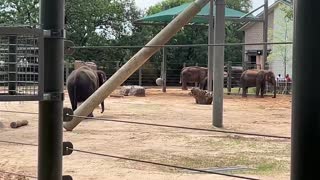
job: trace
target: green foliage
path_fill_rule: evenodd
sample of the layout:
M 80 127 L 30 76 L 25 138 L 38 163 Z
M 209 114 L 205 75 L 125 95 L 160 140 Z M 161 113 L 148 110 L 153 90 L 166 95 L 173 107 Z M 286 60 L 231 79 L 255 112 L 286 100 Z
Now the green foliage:
M 10 25 L 17 24 L 31 24 L 33 25 L 38 23 L 39 22 L 38 17 L 39 19 L 39 0 L 28 0 L 24 1 L 18 0 L 0 0 L 0 24 L 12 24 Z

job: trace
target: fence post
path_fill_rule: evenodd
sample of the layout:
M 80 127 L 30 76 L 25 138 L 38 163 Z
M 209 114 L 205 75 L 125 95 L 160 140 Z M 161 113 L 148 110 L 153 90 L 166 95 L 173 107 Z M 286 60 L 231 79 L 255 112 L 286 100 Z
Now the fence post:
M 120 67 L 120 61 L 116 61 L 116 69 L 117 71 Z
M 142 86 L 142 67 L 140 67 L 139 70 L 139 86 Z
M 228 61 L 227 68 L 227 74 L 228 72 L 227 80 L 227 85 L 228 93 L 226 94 L 230 95 L 231 94 L 232 82 L 232 62 L 230 61 Z
M 17 37 L 15 36 L 9 36 L 9 61 L 8 70 L 9 76 L 8 91 L 9 95 L 14 95 L 16 94 L 17 78 L 17 54 L 16 56 L 17 50 Z
M 162 88 L 162 92 L 166 92 L 166 73 L 167 75 L 166 68 L 167 70 L 166 66 L 167 66 L 166 62 L 167 58 L 167 53 L 165 52 L 167 52 L 165 47 L 163 47 L 163 54 L 162 69 L 162 77 L 161 77 L 163 81 Z
M 63 78 L 64 70 L 64 39 L 65 35 L 64 26 L 64 0 L 57 0 L 53 1 L 49 0 L 41 0 L 40 7 L 40 19 L 41 29 L 45 32 L 43 39 L 41 42 L 43 46 L 42 50 L 43 58 L 39 61 L 44 61 L 41 72 L 43 72 L 43 77 L 41 78 L 43 82 L 43 95 L 39 103 L 39 126 L 38 145 L 39 143 L 38 152 L 38 180 L 62 180 L 62 163 L 63 147 L 62 142 L 63 114 L 64 82 Z
M 184 67 L 186 67 L 186 63 L 184 61 L 183 66 Z

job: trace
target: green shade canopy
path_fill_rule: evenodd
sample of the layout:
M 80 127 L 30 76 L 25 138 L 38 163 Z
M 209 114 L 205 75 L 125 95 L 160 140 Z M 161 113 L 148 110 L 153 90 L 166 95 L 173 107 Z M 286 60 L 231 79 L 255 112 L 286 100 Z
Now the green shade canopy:
M 157 22 L 168 23 L 171 21 L 184 10 L 192 3 L 187 3 L 176 7 L 168 9 L 152 15 L 136 20 L 135 23 L 140 23 Z M 247 14 L 246 13 L 232 9 L 228 8 L 225 8 L 225 16 L 226 20 L 240 20 L 247 21 L 253 19 L 255 19 L 255 17 L 251 15 L 249 15 L 244 18 L 239 19 L 241 17 Z M 191 23 L 202 24 L 208 24 L 209 8 L 210 10 L 209 3 L 207 5 L 203 7 L 199 13 L 191 20 Z M 215 10 L 213 10 L 213 15 L 215 15 Z

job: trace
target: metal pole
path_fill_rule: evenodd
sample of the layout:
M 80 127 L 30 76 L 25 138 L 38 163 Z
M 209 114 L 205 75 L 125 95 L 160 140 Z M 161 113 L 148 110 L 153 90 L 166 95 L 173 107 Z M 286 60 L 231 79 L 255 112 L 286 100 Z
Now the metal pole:
M 106 81 L 103 85 L 82 104 L 77 108 L 74 114 L 78 116 L 86 116 L 106 98 L 120 85 L 131 75 L 140 67 L 154 54 L 162 47 L 145 47 L 140 50 L 124 65 Z M 210 0 L 197 0 L 192 3 L 163 29 L 150 41 L 147 44 L 147 46 L 158 45 L 163 45 L 170 40 L 171 37 L 176 33 L 194 17 Z M 72 121 L 64 123 L 64 128 L 67 130 L 71 130 L 79 124 L 84 118 L 74 117 Z
M 293 80 L 292 113 L 292 123 L 291 166 L 291 180 L 314 179 L 319 179 L 318 166 L 313 163 L 320 161 L 320 143 L 319 139 L 320 135 L 320 113 L 318 104 L 320 100 L 320 93 L 311 93 L 320 86 L 314 82 L 317 77 L 319 77 L 318 67 L 320 67 L 319 54 L 319 45 L 317 41 L 320 37 L 319 31 L 320 21 L 319 22 L 320 14 L 316 13 L 320 5 L 320 1 L 316 0 L 294 0 L 294 19 L 293 63 Z
M 8 91 L 9 95 L 14 95 L 16 94 L 17 76 L 17 54 L 16 56 L 17 50 L 17 37 L 15 36 L 9 36 L 9 63 L 8 68 L 9 72 L 8 77 L 9 75 Z
M 64 49 L 64 35 L 63 31 L 64 27 L 64 0 L 57 0 L 53 1 L 49 0 L 40 0 L 40 24 L 45 33 L 43 42 L 44 48 L 43 47 L 44 59 L 43 79 L 44 83 L 43 88 L 43 98 L 39 103 L 39 135 L 38 142 L 39 140 L 38 155 L 38 180 L 62 180 L 62 147 L 63 97 L 63 91 Z
M 208 87 L 208 91 L 213 91 L 213 73 L 214 55 L 213 57 L 214 50 L 214 46 L 208 46 L 208 82 L 207 81 Z M 210 44 L 214 44 L 214 21 L 213 12 L 214 4 L 214 0 L 210 0 L 210 10 L 209 17 L 208 22 L 209 20 L 208 27 L 208 43 Z
M 263 42 L 268 42 L 268 0 L 264 0 L 264 14 L 263 31 Z M 267 62 L 267 44 L 264 44 L 263 47 L 263 57 L 261 61 L 261 69 L 264 70 L 265 68 L 265 62 Z
M 213 76 L 214 80 L 213 91 L 214 98 L 213 99 L 213 125 L 216 127 L 222 127 L 223 125 L 223 94 L 224 72 L 224 46 L 215 46 L 214 49 L 214 72 Z M 215 29 L 215 38 L 214 36 L 215 43 L 213 44 L 218 44 L 225 43 L 225 0 L 216 0 L 216 4 Z
M 166 63 L 167 56 L 167 52 L 165 47 L 162 48 L 163 52 L 163 56 L 162 67 L 162 77 L 163 83 L 162 88 L 162 92 L 166 92 L 166 73 L 167 75 L 166 69 L 167 63 L 166 65 L 167 61 Z

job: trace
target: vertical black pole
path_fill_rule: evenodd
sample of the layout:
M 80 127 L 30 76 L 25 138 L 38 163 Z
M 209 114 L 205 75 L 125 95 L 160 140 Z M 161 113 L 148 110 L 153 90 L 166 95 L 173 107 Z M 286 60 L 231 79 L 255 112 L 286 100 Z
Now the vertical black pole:
M 318 9 L 320 5 L 320 1 L 316 0 L 294 0 L 294 7 L 295 11 L 294 14 L 295 18 L 294 29 L 293 60 L 293 79 L 292 124 L 292 139 L 291 180 L 314 179 L 319 179 L 318 166 L 314 164 L 320 160 L 320 109 L 319 111 L 320 94 L 314 91 L 320 86 L 315 81 L 319 76 L 319 72 L 318 68 L 320 67 L 319 54 L 319 47 L 318 40 L 320 39 L 319 28 L 320 25 Z
M 208 90 L 212 92 L 213 90 L 213 72 L 214 66 L 213 68 L 214 62 L 214 46 L 208 46 L 208 79 L 207 77 Z M 210 0 L 209 9 L 210 13 L 209 11 L 208 26 L 208 44 L 214 44 L 214 16 L 213 12 L 214 8 L 214 0 Z
M 16 83 L 17 77 L 16 69 L 17 61 L 17 54 L 16 56 L 17 50 L 17 37 L 15 36 L 9 36 L 9 63 L 8 67 L 9 73 L 9 78 L 8 89 L 9 95 L 15 95 L 16 93 L 16 87 L 17 81 Z
M 267 42 L 268 40 L 268 0 L 264 0 L 264 14 L 263 31 L 263 42 Z M 263 47 L 263 59 L 261 61 L 261 69 L 265 69 L 265 63 L 267 60 L 267 44 L 264 44 Z
M 38 161 L 38 180 L 62 180 L 62 128 L 63 96 L 64 54 L 64 35 L 63 31 L 64 27 L 64 0 L 40 0 L 40 20 L 41 28 L 45 31 L 45 36 L 43 42 L 44 46 L 43 51 L 44 60 L 43 79 L 44 83 L 43 88 L 43 100 L 40 101 L 39 106 L 39 138 Z

